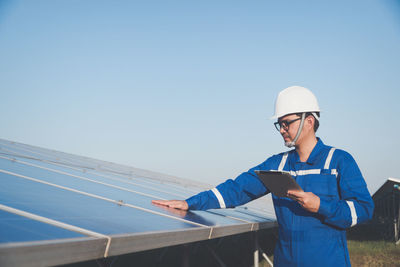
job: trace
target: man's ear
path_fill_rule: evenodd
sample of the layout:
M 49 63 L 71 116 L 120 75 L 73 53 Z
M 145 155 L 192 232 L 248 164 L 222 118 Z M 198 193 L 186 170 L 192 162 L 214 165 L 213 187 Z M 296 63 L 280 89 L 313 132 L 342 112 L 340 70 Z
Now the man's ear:
M 310 115 L 311 116 L 306 116 L 308 117 L 304 120 L 307 122 L 307 126 L 311 129 L 314 129 L 315 119 L 314 117 Z

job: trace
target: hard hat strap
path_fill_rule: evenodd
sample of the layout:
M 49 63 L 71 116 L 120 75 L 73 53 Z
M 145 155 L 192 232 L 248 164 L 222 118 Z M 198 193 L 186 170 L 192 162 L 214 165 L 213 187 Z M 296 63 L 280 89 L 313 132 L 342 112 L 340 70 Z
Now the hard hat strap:
M 312 114 L 317 121 L 319 121 L 319 116 L 315 113 L 317 112 L 312 112 Z
M 302 112 L 300 125 L 297 131 L 297 133 L 293 141 L 287 142 L 285 142 L 285 144 L 287 147 L 291 147 L 295 146 L 296 142 L 298 139 L 300 135 L 304 124 L 305 116 L 306 113 L 303 113 Z

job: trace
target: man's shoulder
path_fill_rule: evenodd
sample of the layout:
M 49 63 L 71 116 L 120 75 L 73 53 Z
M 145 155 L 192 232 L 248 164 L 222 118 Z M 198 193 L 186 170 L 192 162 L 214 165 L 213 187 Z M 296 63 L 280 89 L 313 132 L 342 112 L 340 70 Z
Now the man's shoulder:
M 323 150 L 327 153 L 333 149 L 334 149 L 334 153 L 335 157 L 344 158 L 352 158 L 352 155 L 344 149 L 329 145 L 325 144 L 323 144 Z
M 277 154 L 274 154 L 267 159 L 266 161 L 269 162 L 280 162 L 285 155 L 289 156 L 289 155 L 294 153 L 295 151 L 295 149 L 292 149 L 292 150 L 281 152 Z
M 287 155 L 294 153 L 295 151 L 295 149 L 291 149 L 291 150 L 281 152 L 277 154 L 273 154 L 270 158 L 277 158 L 281 159 L 284 155 L 289 154 Z
M 338 164 L 347 164 L 345 165 L 356 163 L 356 162 L 352 154 L 347 151 L 343 149 L 334 147 L 330 147 L 329 149 L 330 151 L 330 148 L 335 148 L 333 155 L 332 160 Z
M 331 148 L 335 148 L 334 155 L 335 153 L 337 157 L 344 158 L 353 158 L 351 154 L 347 151 L 343 149 L 334 147 Z

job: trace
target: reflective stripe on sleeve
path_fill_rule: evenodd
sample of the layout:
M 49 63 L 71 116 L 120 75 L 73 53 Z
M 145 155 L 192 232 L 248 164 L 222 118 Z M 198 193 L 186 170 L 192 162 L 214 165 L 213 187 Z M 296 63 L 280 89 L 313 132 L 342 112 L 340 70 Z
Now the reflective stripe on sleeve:
M 217 188 L 214 188 L 210 190 L 213 192 L 217 199 L 219 203 L 221 209 L 222 208 L 226 208 L 226 206 L 224 200 L 222 196 L 218 190 Z
M 352 227 L 357 224 L 357 216 L 354 204 L 352 201 L 346 201 L 346 202 L 348 205 L 350 209 L 352 221 L 351 227 Z

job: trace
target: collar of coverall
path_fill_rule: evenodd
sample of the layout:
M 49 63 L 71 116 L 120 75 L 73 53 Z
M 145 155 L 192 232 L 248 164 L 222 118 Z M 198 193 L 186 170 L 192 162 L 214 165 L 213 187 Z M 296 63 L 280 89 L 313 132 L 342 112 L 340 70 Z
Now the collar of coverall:
M 306 163 L 312 165 L 319 159 L 321 150 L 322 150 L 325 145 L 319 137 L 317 137 L 317 143 L 313 149 Z M 295 150 L 294 157 L 294 162 L 300 162 L 300 159 L 298 154 Z

